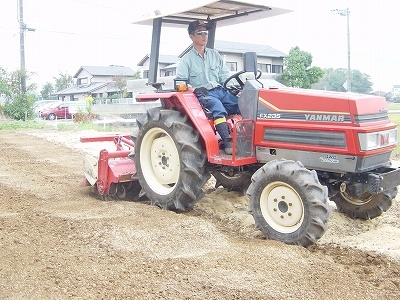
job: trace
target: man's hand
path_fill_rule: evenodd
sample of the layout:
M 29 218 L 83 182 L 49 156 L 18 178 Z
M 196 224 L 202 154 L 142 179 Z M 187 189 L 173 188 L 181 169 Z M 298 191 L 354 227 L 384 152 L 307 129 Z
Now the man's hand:
M 204 87 L 198 87 L 200 88 L 196 88 L 194 91 L 195 94 L 202 94 L 204 96 L 208 96 L 208 90 Z

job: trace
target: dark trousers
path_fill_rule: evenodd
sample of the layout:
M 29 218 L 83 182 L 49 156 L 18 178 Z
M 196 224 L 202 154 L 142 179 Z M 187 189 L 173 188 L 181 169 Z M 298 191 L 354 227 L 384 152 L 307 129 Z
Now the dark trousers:
M 219 118 L 225 117 L 232 114 L 240 114 L 238 103 L 238 97 L 233 95 L 228 91 L 221 87 L 209 90 L 208 100 L 204 100 L 204 95 L 200 94 L 196 94 L 197 98 L 198 98 L 199 102 L 212 112 L 213 119 L 215 120 Z

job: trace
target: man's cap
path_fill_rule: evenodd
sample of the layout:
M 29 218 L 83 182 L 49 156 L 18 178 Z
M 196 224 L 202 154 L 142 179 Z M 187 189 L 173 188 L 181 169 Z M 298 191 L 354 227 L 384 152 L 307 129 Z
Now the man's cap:
M 188 33 L 190 34 L 194 32 L 197 28 L 202 27 L 206 27 L 207 30 L 211 28 L 211 25 L 207 22 L 201 20 L 197 20 L 190 23 L 189 24 L 188 29 Z

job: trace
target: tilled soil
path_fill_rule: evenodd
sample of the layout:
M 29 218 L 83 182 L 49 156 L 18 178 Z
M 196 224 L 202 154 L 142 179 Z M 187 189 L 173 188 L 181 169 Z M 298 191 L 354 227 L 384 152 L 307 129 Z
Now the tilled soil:
M 247 209 L 247 198 L 235 192 L 210 188 L 206 196 L 190 212 L 178 214 L 151 206 L 147 202 L 113 201 L 102 201 L 90 195 L 90 188 L 81 186 L 83 157 L 90 150 L 98 153 L 98 149 L 91 148 L 86 144 L 79 144 L 79 135 L 88 134 L 40 130 L 42 131 L 0 131 L 0 299 L 400 299 L 399 205 L 395 203 L 389 211 L 377 219 L 364 222 L 349 219 L 334 211 L 326 235 L 315 245 L 308 248 L 293 246 L 265 239 L 255 228 Z

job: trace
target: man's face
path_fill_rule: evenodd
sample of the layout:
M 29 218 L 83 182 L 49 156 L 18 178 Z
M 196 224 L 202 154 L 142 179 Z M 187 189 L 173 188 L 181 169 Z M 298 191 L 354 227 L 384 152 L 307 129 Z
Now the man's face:
M 200 27 L 196 29 L 190 36 L 192 40 L 195 45 L 204 46 L 207 44 L 208 38 L 208 31 L 206 27 Z

